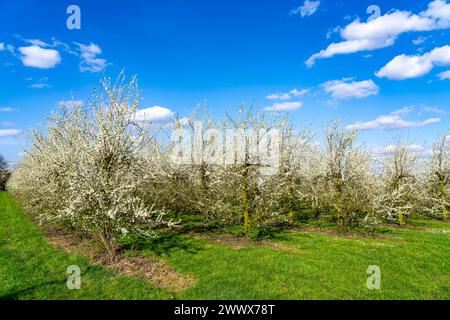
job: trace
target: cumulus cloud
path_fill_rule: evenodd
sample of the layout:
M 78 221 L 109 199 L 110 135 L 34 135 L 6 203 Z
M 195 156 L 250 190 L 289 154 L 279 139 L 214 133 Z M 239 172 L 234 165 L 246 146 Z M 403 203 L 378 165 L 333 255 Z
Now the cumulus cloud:
M 320 0 L 314 1 L 306 0 L 303 5 L 295 8 L 291 10 L 290 15 L 295 15 L 300 14 L 302 18 L 303 17 L 310 16 L 314 14 L 317 10 L 320 5 Z
M 433 64 L 427 59 L 425 59 L 421 56 L 409 56 L 402 54 L 392 59 L 392 60 L 376 73 L 377 77 L 383 78 L 383 77 L 394 80 L 403 80 L 411 78 L 415 78 L 420 77 L 430 72 L 433 68 Z
M 45 49 L 35 45 L 27 47 L 20 47 L 19 50 L 21 54 L 20 58 L 21 58 L 23 65 L 30 67 L 38 68 L 43 69 L 49 69 L 54 67 L 61 62 L 61 58 L 59 53 L 57 50 L 49 49 Z
M 448 4 L 446 0 L 436 0 L 429 3 L 428 8 L 425 12 L 422 13 L 423 16 L 434 18 L 437 26 L 437 27 L 442 28 L 446 28 L 450 27 L 450 4 L 449 2 Z
M 102 49 L 96 44 L 91 42 L 89 45 L 78 43 L 74 43 L 77 45 L 80 52 L 81 59 L 80 66 L 80 72 L 89 72 L 94 73 L 103 71 L 106 67 L 108 65 L 107 60 L 96 57 L 102 53 Z
M 426 125 L 440 122 L 442 120 L 439 118 L 430 118 L 423 121 L 409 121 L 404 119 L 399 115 L 410 112 L 411 110 L 403 108 L 386 115 L 382 115 L 378 117 L 374 120 L 366 122 L 358 122 L 347 126 L 347 129 L 368 130 L 372 130 L 376 129 L 383 130 L 389 130 L 411 128 L 421 127 Z
M 143 122 L 143 121 L 148 122 L 155 125 L 166 125 L 174 122 L 174 116 L 175 116 L 174 112 L 167 108 L 159 106 L 155 106 L 144 109 L 141 109 L 137 111 L 135 116 L 135 120 Z
M 269 111 L 274 111 L 279 112 L 286 111 L 290 111 L 298 109 L 302 106 L 302 102 L 284 102 L 280 103 L 275 103 L 272 105 L 265 108 L 264 109 L 264 110 Z
M 421 77 L 427 74 L 436 66 L 441 66 L 450 65 L 450 46 L 446 44 L 446 46 L 434 48 L 433 50 L 422 55 L 407 55 L 403 54 L 395 57 L 377 72 L 375 75 L 381 78 L 386 78 L 394 80 L 402 80 Z
M 448 70 L 443 72 L 442 72 L 437 75 L 438 76 L 440 80 L 450 79 L 450 70 Z
M 14 109 L 10 107 L 3 107 L 1 108 L 0 109 L 0 113 L 9 113 L 14 111 Z
M 0 129 L 0 137 L 7 137 L 18 136 L 21 132 L 21 130 L 17 129 Z
M 5 46 L 4 43 L 0 43 L 0 52 L 5 50 Z
M 313 55 L 306 61 L 307 66 L 312 67 L 317 59 L 329 58 L 339 54 L 348 54 L 363 51 L 369 51 L 386 47 L 392 46 L 400 35 L 407 32 L 418 32 L 449 28 L 450 26 L 450 4 L 443 0 L 434 0 L 428 4 L 428 9 L 417 14 L 407 11 L 403 11 L 397 10 L 389 12 L 375 19 L 365 22 L 363 22 L 358 18 L 340 30 L 340 34 L 344 41 L 336 43 L 331 43 L 328 47 Z
M 322 84 L 321 87 L 335 99 L 343 100 L 342 99 L 362 98 L 379 94 L 379 87 L 371 80 L 358 81 L 354 81 L 350 78 L 343 78 L 345 79 L 328 81 Z
M 284 93 L 274 93 L 267 96 L 266 97 L 267 99 L 272 100 L 289 100 L 295 97 L 299 97 L 304 95 L 309 92 L 309 89 L 303 89 L 299 90 L 297 89 L 293 89 L 288 92 Z

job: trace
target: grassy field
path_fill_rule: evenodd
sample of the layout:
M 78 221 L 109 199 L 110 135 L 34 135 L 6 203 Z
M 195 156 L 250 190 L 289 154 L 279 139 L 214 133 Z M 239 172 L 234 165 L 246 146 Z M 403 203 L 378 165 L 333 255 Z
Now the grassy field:
M 450 299 L 450 223 L 433 220 L 414 220 L 405 228 L 388 227 L 379 228 L 372 237 L 336 233 L 331 225 L 319 226 L 308 225 L 298 230 L 280 232 L 269 241 L 255 243 L 228 235 L 181 233 L 164 233 L 160 238 L 140 243 L 134 248 L 141 254 L 165 260 L 178 273 L 192 277 L 196 281 L 183 291 L 175 292 L 160 288 L 148 281 L 120 274 L 104 267 L 92 264 L 87 258 L 78 254 L 71 254 L 56 248 L 47 241 L 43 233 L 28 217 L 8 193 L 2 192 L 0 198 L 0 299 L 7 299 Z M 78 265 L 82 271 L 82 285 L 80 290 L 68 290 L 66 284 L 66 268 L 70 265 Z M 380 290 L 369 290 L 366 286 L 367 275 L 366 271 L 369 265 L 380 265 L 382 278 Z

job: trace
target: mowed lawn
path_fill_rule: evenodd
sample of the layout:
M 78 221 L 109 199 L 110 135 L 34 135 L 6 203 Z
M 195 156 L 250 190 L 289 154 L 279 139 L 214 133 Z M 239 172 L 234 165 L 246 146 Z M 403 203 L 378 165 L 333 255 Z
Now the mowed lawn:
M 124 276 L 103 267 L 90 264 L 87 258 L 76 254 L 69 254 L 53 247 L 45 238 L 42 231 L 34 224 L 7 192 L 1 192 L 0 197 L 0 299 L 450 299 L 450 223 L 426 219 L 414 221 L 406 228 L 384 228 L 379 230 L 376 237 L 341 235 L 331 232 L 318 232 L 311 227 L 306 231 L 288 231 L 280 233 L 269 243 L 244 245 L 239 247 L 186 234 L 165 234 L 158 239 L 142 243 L 135 249 L 146 255 L 167 260 L 170 266 L 179 273 L 191 276 L 197 281 L 183 291 L 175 293 L 159 288 L 150 282 L 130 276 Z M 82 271 L 81 290 L 69 290 L 66 285 L 67 275 L 66 270 L 69 265 L 78 265 Z M 381 268 L 381 290 L 370 290 L 366 288 L 367 267 L 375 264 Z

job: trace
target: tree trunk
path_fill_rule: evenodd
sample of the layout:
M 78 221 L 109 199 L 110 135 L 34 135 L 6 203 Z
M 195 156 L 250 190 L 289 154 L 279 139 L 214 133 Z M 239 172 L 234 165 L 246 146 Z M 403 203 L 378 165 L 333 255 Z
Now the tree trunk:
M 243 172 L 242 178 L 242 182 L 241 199 L 243 211 L 244 227 L 247 234 L 250 230 L 251 222 L 250 224 L 249 205 L 249 191 L 248 178 L 249 166 L 245 165 Z
M 289 188 L 288 192 L 289 198 L 289 211 L 288 218 L 290 223 L 293 223 L 295 218 L 294 207 L 294 182 L 292 177 L 290 177 L 289 182 Z
M 400 213 L 398 218 L 399 222 L 400 225 L 404 225 L 404 214 L 402 213 Z
M 440 194 L 440 196 L 443 203 L 445 199 L 446 194 L 445 190 L 445 186 L 446 186 L 444 182 L 440 182 L 439 188 Z M 443 219 L 445 222 L 448 218 L 448 211 L 446 206 L 444 202 L 443 206 Z
M 335 199 L 335 206 L 337 210 L 336 215 L 337 224 L 338 228 L 343 228 L 345 224 L 344 217 L 343 207 L 342 202 L 342 186 L 339 180 L 338 180 L 335 185 L 336 194 Z

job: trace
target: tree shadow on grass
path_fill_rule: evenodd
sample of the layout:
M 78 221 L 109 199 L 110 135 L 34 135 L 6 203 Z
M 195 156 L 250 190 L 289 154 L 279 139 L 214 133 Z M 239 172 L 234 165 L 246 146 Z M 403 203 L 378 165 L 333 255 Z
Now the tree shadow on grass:
M 18 300 L 22 297 L 27 294 L 31 294 L 37 290 L 45 287 L 56 286 L 56 285 L 65 287 L 67 282 L 66 278 L 62 279 L 57 279 L 49 281 L 41 282 L 19 290 L 14 290 L 10 292 L 8 292 L 0 296 L 0 300 Z M 85 271 L 80 274 L 80 278 L 81 277 L 85 276 L 89 271 L 90 273 L 92 267 L 89 266 Z
M 18 300 L 25 294 L 31 293 L 35 291 L 40 288 L 49 286 L 58 285 L 63 285 L 67 281 L 65 280 L 52 280 L 54 281 L 49 281 L 40 283 L 20 290 L 16 290 L 5 294 L 0 296 L 0 300 Z
M 199 234 L 220 231 L 226 224 L 219 220 L 213 218 L 206 223 L 203 219 L 197 216 L 187 215 L 182 215 L 181 218 L 181 222 L 179 226 L 178 232 L 186 234 L 195 233 Z
M 124 243 L 125 250 L 130 250 L 149 251 L 157 255 L 165 255 L 170 256 L 174 251 L 182 250 L 194 254 L 203 249 L 204 249 L 205 245 L 203 242 L 192 238 L 185 235 L 172 232 L 161 232 L 158 237 L 154 238 L 146 239 L 138 239 L 132 242 Z

